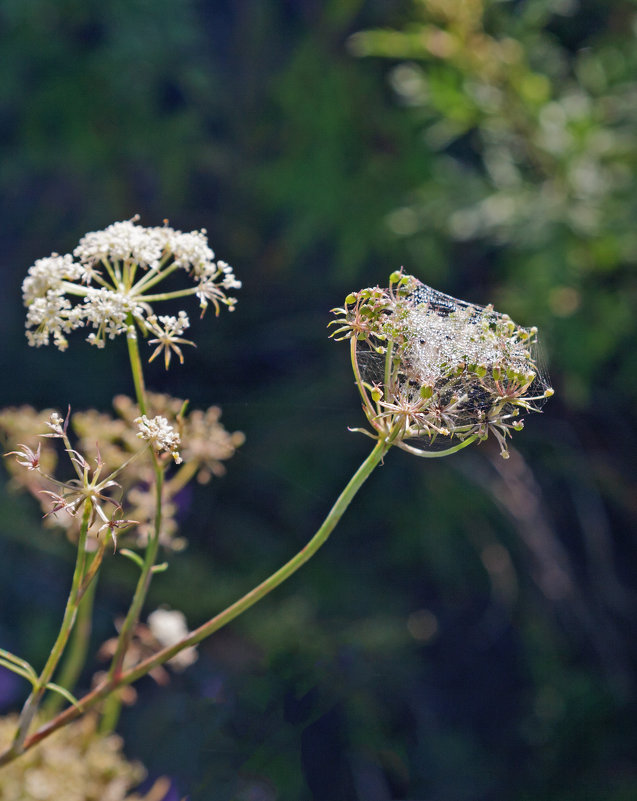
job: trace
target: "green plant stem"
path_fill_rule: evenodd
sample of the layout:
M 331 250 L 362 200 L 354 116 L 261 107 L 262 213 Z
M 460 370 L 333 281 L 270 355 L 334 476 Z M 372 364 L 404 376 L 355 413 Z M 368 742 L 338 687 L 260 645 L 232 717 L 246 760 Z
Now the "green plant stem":
M 97 574 L 102 563 L 105 549 L 108 541 L 106 535 L 104 535 L 101 540 L 97 551 L 93 556 L 92 560 L 84 576 L 79 593 L 79 598 L 80 602 L 83 600 L 84 596 L 93 586 L 93 580 Z
M 132 601 L 120 631 L 118 645 L 109 670 L 108 676 L 111 680 L 119 674 L 145 599 L 148 591 L 158 550 L 162 519 L 162 498 L 164 471 L 153 451 L 155 475 L 156 507 L 153 533 L 148 542 L 143 564 Z M 138 340 L 132 317 L 129 320 L 129 332 L 127 339 L 130 364 L 138 405 L 142 414 L 147 414 L 147 408 L 143 370 L 139 351 Z
M 23 744 L 31 724 L 38 710 L 42 698 L 57 666 L 63 654 L 76 619 L 79 592 L 84 574 L 86 559 L 86 538 L 93 505 L 89 502 L 85 502 L 83 516 L 77 546 L 77 553 L 72 583 L 59 633 L 44 667 L 23 707 L 11 749 L 17 755 L 22 752 Z
M 129 314 L 127 322 L 129 327 L 127 338 L 128 353 L 137 401 L 142 415 L 147 414 L 146 395 L 143 373 L 138 343 L 138 334 L 131 314 Z
M 413 455 L 423 458 L 439 458 L 447 456 L 457 452 L 467 447 L 476 441 L 482 439 L 481 435 L 475 434 L 462 441 L 458 444 L 449 448 L 439 451 L 426 451 L 410 446 L 403 442 L 396 443 L 398 447 Z
M 85 663 L 92 629 L 92 621 L 94 598 L 97 585 L 97 581 L 93 580 L 88 585 L 79 602 L 76 621 L 71 637 L 68 649 L 61 667 L 57 683 L 72 693 Z M 63 697 L 56 693 L 50 693 L 42 707 L 45 717 L 49 719 L 58 713 L 63 702 Z
M 117 261 L 112 265 L 108 258 L 102 258 L 101 261 L 102 264 L 105 268 L 112 282 L 112 287 L 110 288 L 117 289 L 120 284 L 120 276 L 119 271 L 117 267 Z
M 161 528 L 161 504 L 163 481 L 163 471 L 158 469 L 156 479 L 156 508 L 155 525 L 153 533 L 149 540 L 146 550 L 143 566 L 137 584 L 133 598 L 119 635 L 117 648 L 109 669 L 108 677 L 111 681 L 119 676 L 125 656 L 141 612 L 150 584 L 152 576 L 152 569 L 155 563 L 159 544 L 159 535 Z
M 112 733 L 115 729 L 119 720 L 122 707 L 122 700 L 117 692 L 113 692 L 109 695 L 107 695 L 101 708 L 98 729 L 100 735 L 105 736 Z
M 223 611 L 192 632 L 181 641 L 160 651 L 132 668 L 108 676 L 104 682 L 82 698 L 76 706 L 71 706 L 64 710 L 54 719 L 45 724 L 25 740 L 23 750 L 31 748 L 55 731 L 71 722 L 119 688 L 134 682 L 156 667 L 164 663 L 185 648 L 193 646 L 223 627 L 259 601 L 291 576 L 316 553 L 321 546 L 325 543 L 359 489 L 382 460 L 391 446 L 384 440 L 378 440 L 372 451 L 360 466 L 334 504 L 321 526 L 305 546 L 282 567 Z M 17 755 L 9 750 L 0 755 L 0 766 L 14 759 Z
M 162 499 L 164 471 L 154 451 L 153 458 L 155 474 L 156 508 L 153 533 L 150 537 L 146 549 L 143 564 L 133 597 L 119 634 L 117 646 L 108 673 L 108 681 L 116 681 L 122 671 L 123 664 L 146 598 L 152 577 L 152 570 L 157 557 L 162 520 Z M 143 370 L 139 350 L 137 335 L 132 318 L 129 318 L 129 332 L 127 339 L 130 364 L 138 405 L 142 414 L 147 414 L 147 408 Z M 113 698 L 107 718 L 116 720 L 119 713 L 119 700 Z M 102 724 L 106 726 L 108 721 L 103 719 Z
M 136 293 L 140 294 L 143 288 L 144 291 L 162 281 L 169 275 L 180 267 L 174 262 L 166 267 L 160 265 L 159 270 L 154 273 L 149 270 L 135 285 Z M 165 264 L 165 260 L 162 260 L 162 264 Z
M 198 286 L 182 290 L 177 290 L 169 292 L 159 293 L 152 295 L 144 295 L 143 298 L 145 302 L 158 302 L 186 297 L 195 294 L 198 290 Z

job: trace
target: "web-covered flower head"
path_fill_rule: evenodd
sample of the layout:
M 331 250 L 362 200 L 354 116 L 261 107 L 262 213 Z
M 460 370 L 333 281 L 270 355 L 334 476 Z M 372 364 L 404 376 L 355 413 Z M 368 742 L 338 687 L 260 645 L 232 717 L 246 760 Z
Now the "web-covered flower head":
M 350 339 L 353 365 L 365 412 L 376 437 L 380 436 L 410 452 L 420 455 L 439 455 L 486 438 L 491 433 L 498 439 L 503 457 L 507 455 L 506 438 L 523 427 L 522 416 L 525 412 L 538 411 L 553 392 L 538 364 L 537 329 L 520 327 L 507 315 L 496 312 L 492 306 L 483 307 L 461 301 L 430 288 L 411 276 L 398 272 L 391 275 L 389 289 L 369 288 L 348 296 L 344 307 L 335 310 L 335 339 Z
M 228 293 L 241 287 L 230 266 L 222 261 L 215 261 L 214 253 L 208 244 L 205 230 L 183 233 L 166 225 L 159 227 L 142 227 L 135 219 L 117 222 L 100 231 L 88 233 L 80 241 L 73 253 L 62 256 L 55 254 L 37 261 L 29 270 L 22 287 L 24 303 L 27 309 L 26 332 L 29 343 L 34 346 L 48 345 L 51 341 L 62 351 L 68 347 L 67 334 L 78 328 L 88 329 L 88 342 L 102 349 L 108 340 L 139 327 L 145 335 L 154 334 L 154 341 L 164 353 L 167 368 L 172 353 L 183 359 L 179 344 L 192 344 L 180 336 L 189 323 L 185 310 L 176 317 L 157 317 L 153 307 L 158 302 L 194 295 L 198 298 L 202 315 L 211 303 L 218 314 L 222 305 L 234 310 L 236 299 Z M 158 291 L 158 285 L 177 271 L 186 271 L 192 285 L 165 292 Z

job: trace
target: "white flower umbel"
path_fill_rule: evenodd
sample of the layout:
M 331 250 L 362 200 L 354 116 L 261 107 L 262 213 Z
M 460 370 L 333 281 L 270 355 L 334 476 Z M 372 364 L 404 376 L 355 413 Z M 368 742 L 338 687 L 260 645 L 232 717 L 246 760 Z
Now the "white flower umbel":
M 208 244 L 205 230 L 183 233 L 166 226 L 149 228 L 138 225 L 135 219 L 115 223 L 100 231 L 88 233 L 81 239 L 72 256 L 55 254 L 35 262 L 23 283 L 23 299 L 27 310 L 26 327 L 29 344 L 36 346 L 48 345 L 52 341 L 62 351 L 68 347 L 67 334 L 80 327 L 90 329 L 86 340 L 101 349 L 108 340 L 131 331 L 131 326 L 138 326 L 143 334 L 154 333 L 160 338 L 153 340 L 165 354 L 165 366 L 169 367 L 171 350 L 183 361 L 183 355 L 174 342 L 192 344 L 177 338 L 188 325 L 186 313 L 180 312 L 178 318 L 156 317 L 153 306 L 159 302 L 193 295 L 198 298 L 203 313 L 211 302 L 218 314 L 222 305 L 233 311 L 237 300 L 226 293 L 242 286 L 224 261 L 215 262 L 214 253 Z M 185 271 L 191 279 L 191 286 L 166 292 L 157 292 L 157 285 L 178 270 Z M 164 325 L 161 333 L 157 330 L 158 320 Z M 165 323 L 168 319 L 177 321 L 172 327 Z
M 134 420 L 139 429 L 137 436 L 141 439 L 148 442 L 156 452 L 163 452 L 170 453 L 174 459 L 175 463 L 180 464 L 182 460 L 178 450 L 181 443 L 179 435 L 164 416 L 156 416 L 152 418 L 142 415 Z

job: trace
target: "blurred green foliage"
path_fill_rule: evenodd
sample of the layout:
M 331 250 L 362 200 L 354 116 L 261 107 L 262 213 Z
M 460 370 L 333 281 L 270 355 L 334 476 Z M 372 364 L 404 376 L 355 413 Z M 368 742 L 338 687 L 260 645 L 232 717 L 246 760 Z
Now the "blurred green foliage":
M 637 155 L 635 5 L 627 0 L 340 0 L 187 0 L 5 0 L 0 7 L 1 215 L 2 403 L 108 408 L 113 393 L 130 390 L 124 355 L 117 347 L 95 354 L 77 338 L 66 353 L 30 351 L 23 340 L 19 285 L 30 262 L 53 251 L 69 252 L 84 232 L 140 212 L 143 223 L 207 228 L 214 248 L 245 283 L 236 313 L 192 324 L 198 347 L 179 370 L 149 369 L 149 386 L 190 398 L 194 407 L 221 402 L 227 427 L 244 429 L 248 441 L 223 478 L 184 499 L 183 526 L 191 545 L 154 584 L 152 601 L 182 608 L 193 627 L 265 576 L 306 541 L 368 447 L 345 428 L 361 424 L 345 350 L 326 340 L 328 313 L 350 290 L 377 283 L 400 265 L 440 290 L 507 311 L 520 323 L 540 325 L 557 395 L 517 439 L 508 464 L 484 445 L 432 466 L 393 452 L 367 485 L 324 550 L 286 586 L 202 647 L 200 662 L 165 689 L 142 681 L 139 700 L 121 719 L 127 754 L 174 778 L 180 793 L 197 799 L 528 801 L 628 801 L 637 795 L 635 700 L 635 447 L 637 258 L 635 160 Z M 5 645 L 38 665 L 46 653 L 65 598 L 71 555 L 60 536 L 40 532 L 37 510 L 7 490 L 0 497 L 0 637 Z M 134 579 L 134 567 L 114 557 L 99 587 L 95 645 L 108 638 Z M 18 705 L 21 688 L 8 681 L 0 686 L 6 706 Z
M 634 179 L 636 159 L 634 100 L 637 92 L 634 3 L 595 4 L 570 2 L 485 2 L 478 0 L 415 3 L 416 19 L 399 31 L 377 30 L 356 35 L 350 42 L 358 55 L 381 55 L 400 60 L 390 78 L 400 100 L 419 118 L 427 147 L 439 155 L 429 176 L 390 220 L 399 235 L 439 235 L 444 243 L 471 242 L 489 251 L 500 290 L 496 297 L 511 313 L 531 317 L 549 332 L 569 403 L 590 403 L 592 390 L 601 384 L 600 371 L 609 384 L 605 389 L 635 396 L 635 382 L 629 379 L 631 320 L 637 297 L 634 267 L 637 262 Z M 609 360 L 620 353 L 621 386 L 606 371 Z

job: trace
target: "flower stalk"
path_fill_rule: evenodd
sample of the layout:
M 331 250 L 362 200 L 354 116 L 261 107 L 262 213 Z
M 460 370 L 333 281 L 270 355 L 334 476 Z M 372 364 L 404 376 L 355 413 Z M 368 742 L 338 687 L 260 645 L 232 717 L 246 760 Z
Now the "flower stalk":
M 119 675 L 145 600 L 151 583 L 153 568 L 156 562 L 162 523 L 162 496 L 165 470 L 155 451 L 151 447 L 155 480 L 155 507 L 154 530 L 148 541 L 141 570 L 130 606 L 119 634 L 118 645 L 107 675 L 111 680 Z M 142 414 L 146 415 L 147 405 L 143 370 L 136 336 L 127 338 L 129 356 L 138 405 Z
M 117 678 L 121 672 L 122 665 L 133 634 L 134 628 L 139 620 L 140 613 L 147 595 L 156 561 L 159 545 L 159 537 L 161 529 L 162 515 L 161 497 L 163 484 L 163 469 L 156 467 L 156 482 L 155 489 L 157 498 L 155 524 L 155 529 L 153 535 L 149 540 L 145 553 L 143 564 L 133 597 L 119 635 L 119 642 L 108 673 L 110 679 Z
M 31 748 L 58 729 L 71 722 L 119 689 L 136 681 L 186 648 L 194 646 L 232 621 L 263 598 L 289 578 L 317 552 L 325 543 L 359 490 L 373 471 L 381 462 L 391 446 L 385 441 L 379 440 L 355 473 L 337 499 L 320 527 L 304 547 L 284 565 L 262 582 L 220 613 L 196 629 L 178 643 L 165 648 L 131 668 L 119 672 L 111 671 L 99 686 L 78 700 L 78 704 L 68 707 L 22 742 L 20 752 L 8 751 L 0 755 L 0 766 L 10 761 L 26 750 Z
M 78 602 L 77 615 L 66 652 L 60 668 L 57 684 L 73 693 L 77 681 L 81 673 L 87 659 L 92 628 L 93 610 L 97 581 L 92 581 L 91 570 L 94 577 L 98 569 L 92 570 L 98 559 L 94 558 L 84 578 L 83 585 Z M 59 712 L 64 700 L 63 696 L 58 693 L 52 693 L 47 696 L 42 705 L 42 711 L 46 719 L 51 719 Z

